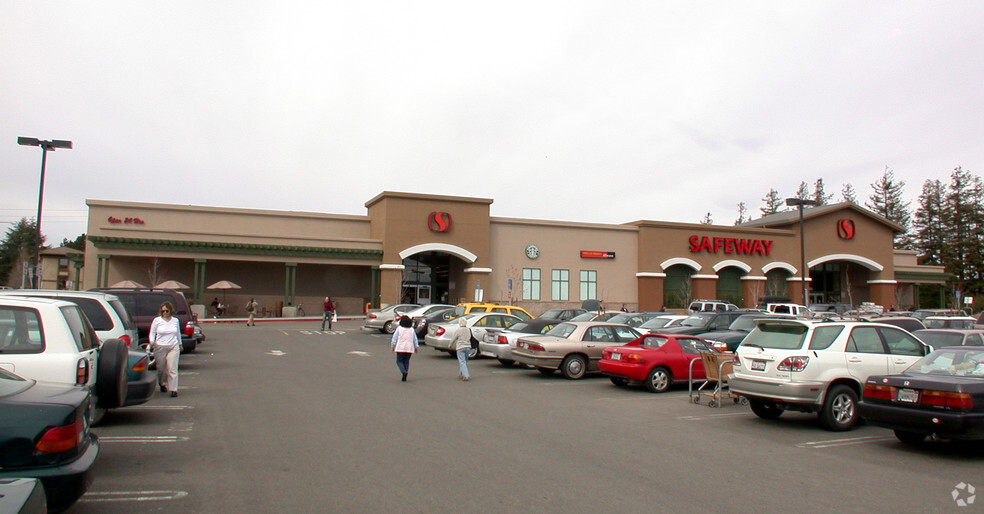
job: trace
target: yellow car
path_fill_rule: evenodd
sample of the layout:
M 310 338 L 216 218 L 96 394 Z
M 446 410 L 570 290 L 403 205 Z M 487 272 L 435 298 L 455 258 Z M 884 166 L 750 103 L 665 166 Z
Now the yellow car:
M 453 319 L 469 313 L 489 312 L 504 313 L 513 315 L 525 320 L 530 320 L 534 318 L 526 311 L 522 308 L 517 306 L 487 303 L 461 303 L 456 306 L 449 319 Z

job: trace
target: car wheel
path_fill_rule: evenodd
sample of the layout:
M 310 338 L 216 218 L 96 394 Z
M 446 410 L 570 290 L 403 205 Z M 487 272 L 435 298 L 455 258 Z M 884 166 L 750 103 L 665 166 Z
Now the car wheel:
M 109 339 L 100 348 L 97 366 L 96 394 L 98 398 L 98 406 L 105 409 L 118 408 L 125 402 L 127 389 L 127 375 L 128 353 L 126 344 L 118 339 Z
M 833 431 L 843 431 L 850 430 L 858 421 L 857 402 L 857 395 L 851 388 L 845 385 L 836 385 L 829 390 L 824 404 L 819 414 L 819 419 L 824 427 Z
M 501 365 L 508 367 L 514 366 L 515 362 L 516 361 L 505 359 L 498 359 Z
M 396 327 L 393 321 L 386 321 L 381 331 L 388 334 L 392 334 L 396 331 Z
M 749 399 L 748 401 L 751 409 L 757 416 L 763 419 L 777 419 L 784 412 L 773 402 L 765 401 L 753 399 Z
M 628 380 L 624 378 L 620 377 L 616 377 L 612 376 L 614 377 L 609 377 L 610 381 L 616 386 L 620 387 L 624 387 L 628 385 Z
M 556 370 L 547 368 L 536 368 L 538 372 L 539 372 L 544 375 L 549 375 L 553 374 Z
M 914 432 L 902 430 L 894 430 L 894 433 L 898 440 L 907 445 L 919 445 L 925 441 L 927 434 L 918 432 Z
M 652 393 L 661 393 L 666 391 L 669 387 L 672 381 L 672 378 L 669 371 L 663 367 L 655 367 L 648 374 L 645 384 L 647 390 Z
M 571 380 L 580 379 L 584 377 L 587 371 L 587 361 L 582 355 L 569 355 L 562 361 L 561 368 L 561 372 L 564 378 Z

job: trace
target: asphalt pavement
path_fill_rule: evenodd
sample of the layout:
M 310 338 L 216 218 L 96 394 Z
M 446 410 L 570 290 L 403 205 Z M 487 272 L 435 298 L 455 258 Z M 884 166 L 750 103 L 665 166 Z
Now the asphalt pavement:
M 149 404 L 112 411 L 95 430 L 103 442 L 91 489 L 70 512 L 637 512 L 940 511 L 958 508 L 952 493 L 967 501 L 967 486 L 984 487 L 984 449 L 977 445 L 939 445 L 915 449 L 901 445 L 888 430 L 866 426 L 842 434 L 824 431 L 813 415 L 789 413 L 774 421 L 759 420 L 747 407 L 727 402 L 721 409 L 690 403 L 685 385 L 659 395 L 637 388 L 617 388 L 602 376 L 573 381 L 483 359 L 471 361 L 472 381 L 458 381 L 456 359 L 424 346 L 411 360 L 409 380 L 401 383 L 387 335 L 362 330 L 360 321 L 340 321 L 332 332 L 321 332 L 318 321 L 205 324 L 207 339 L 195 354 L 181 355 L 178 398 L 159 393 Z M 962 511 L 984 508 L 984 499 Z

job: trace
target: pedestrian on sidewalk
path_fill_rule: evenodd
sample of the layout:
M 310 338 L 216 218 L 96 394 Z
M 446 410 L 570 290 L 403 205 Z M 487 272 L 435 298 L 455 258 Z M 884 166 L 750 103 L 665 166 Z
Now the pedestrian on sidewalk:
M 254 316 L 257 308 L 257 304 L 254 298 L 251 298 L 246 305 L 246 312 L 248 313 L 247 326 L 255 326 Z
M 323 305 L 324 311 L 321 328 L 321 332 L 325 330 L 325 326 L 326 320 L 328 325 L 328 329 L 331 330 L 332 324 L 334 320 L 335 312 L 335 306 L 330 297 L 325 296 Z
M 463 381 L 469 381 L 468 359 L 470 351 L 472 350 L 471 335 L 470 329 L 466 325 L 467 321 L 465 317 L 460 317 L 458 323 L 458 331 L 456 332 L 452 342 L 452 346 L 456 351 L 457 358 L 459 366 L 459 373 L 458 378 Z
M 399 321 L 399 326 L 392 336 L 391 343 L 392 350 L 396 355 L 396 361 L 398 368 L 402 374 L 402 381 L 406 382 L 408 373 L 410 359 L 419 347 L 419 343 L 417 335 L 412 326 L 412 321 L 409 317 L 405 316 Z

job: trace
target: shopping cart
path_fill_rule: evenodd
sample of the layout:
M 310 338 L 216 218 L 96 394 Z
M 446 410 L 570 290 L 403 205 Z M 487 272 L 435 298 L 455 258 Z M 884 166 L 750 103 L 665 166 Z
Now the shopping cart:
M 734 352 L 703 352 L 700 359 L 694 359 L 690 364 L 690 400 L 696 404 L 700 404 L 702 397 L 707 399 L 709 407 L 720 407 L 724 399 L 732 399 L 734 403 L 747 404 L 747 399 L 731 392 L 727 384 L 727 377 L 733 372 Z M 705 379 L 693 379 L 693 367 L 698 360 L 704 366 Z

